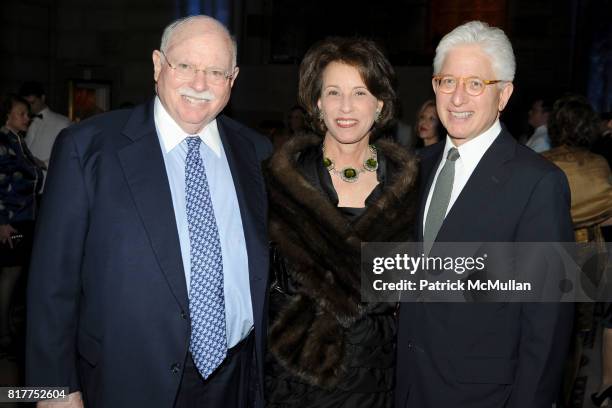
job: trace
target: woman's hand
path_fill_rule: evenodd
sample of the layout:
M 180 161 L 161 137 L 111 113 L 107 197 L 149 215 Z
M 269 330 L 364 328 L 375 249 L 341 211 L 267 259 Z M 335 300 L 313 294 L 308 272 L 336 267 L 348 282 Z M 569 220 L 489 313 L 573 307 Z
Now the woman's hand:
M 36 407 L 39 408 L 84 408 L 81 391 L 77 391 L 69 394 L 68 397 L 68 401 L 52 401 L 54 400 L 46 401 L 41 401 L 37 403 Z
M 13 228 L 10 224 L 2 224 L 4 225 L 0 225 L 0 242 L 2 242 L 2 244 L 8 244 L 10 248 L 13 248 L 13 244 L 11 239 L 11 235 L 18 232 L 17 230 Z

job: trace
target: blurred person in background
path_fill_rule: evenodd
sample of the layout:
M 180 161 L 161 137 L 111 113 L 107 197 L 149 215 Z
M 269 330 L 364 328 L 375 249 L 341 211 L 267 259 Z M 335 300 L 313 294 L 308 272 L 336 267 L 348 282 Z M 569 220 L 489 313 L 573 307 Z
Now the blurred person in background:
M 595 140 L 591 147 L 591 151 L 597 154 L 604 156 L 608 162 L 608 163 L 612 168 L 612 112 L 605 112 L 600 115 L 600 131 L 598 136 Z
M 396 116 L 394 120 L 390 126 L 390 134 L 392 135 L 392 139 L 401 145 L 409 150 L 414 150 L 417 142 L 413 126 L 407 123 L 403 120 L 404 116 L 401 99 L 398 98 L 398 101 L 396 107 Z
M 417 140 L 417 148 L 433 145 L 446 137 L 446 131 L 440 121 L 436 109 L 436 105 L 434 100 L 426 100 L 417 112 L 415 126 L 415 131 L 418 137 Z
M 542 155 L 561 168 L 567 176 L 571 192 L 571 211 L 576 243 L 595 243 L 601 245 L 601 251 L 605 250 L 601 227 L 612 222 L 612 174 L 605 158 L 588 150 L 599 131 L 599 118 L 586 98 L 579 95 L 567 95 L 555 102 L 548 120 L 548 128 L 552 149 Z M 583 336 L 593 328 L 594 303 L 577 303 L 570 355 L 566 368 L 563 389 L 564 406 L 570 407 L 572 389 L 579 369 L 582 352 Z M 592 402 L 601 407 L 607 399 L 612 397 L 612 318 L 609 310 L 603 320 L 604 328 L 602 344 L 602 380 L 598 393 L 592 395 Z M 594 265 L 596 273 L 600 276 L 605 266 L 605 256 L 601 256 Z
M 260 121 L 257 127 L 257 131 L 269 138 L 273 145 L 275 150 L 279 148 L 287 139 L 284 123 L 280 120 L 267 119 Z
M 302 107 L 298 105 L 294 105 L 289 111 L 287 115 L 287 134 L 289 138 L 293 137 L 297 134 L 302 133 L 307 130 L 306 115 L 306 111 Z
M 539 153 L 549 150 L 551 147 L 550 139 L 548 134 L 547 123 L 552 105 L 552 101 L 547 98 L 542 98 L 534 101 L 531 108 L 528 113 L 528 123 L 534 130 L 525 143 L 526 146 Z
M 286 119 L 286 123 L 274 120 L 268 120 L 261 122 L 259 128 L 262 133 L 269 135 L 274 145 L 274 150 L 278 150 L 285 142 L 297 135 L 302 134 L 306 131 L 307 127 L 305 116 L 306 114 L 303 108 L 298 105 L 294 105 L 287 114 Z
M 608 164 L 612 169 L 612 112 L 605 112 L 600 114 L 600 133 L 591 147 L 591 151 L 606 158 Z M 612 242 L 612 225 L 602 225 L 602 232 L 605 242 Z M 610 358 L 612 359 L 612 349 Z M 612 374 L 612 367 L 610 371 Z
M 36 196 L 42 186 L 43 178 L 42 170 L 38 165 L 23 139 L 30 123 L 28 102 L 17 95 L 9 94 L 0 103 L 0 116 L 3 126 L 0 130 L 0 275 L 0 348 L 7 348 L 14 339 L 10 324 L 10 310 L 16 287 L 22 271 L 27 269 L 31 247 L 36 207 Z
M 25 140 L 30 150 L 35 157 L 44 163 L 45 174 L 48 167 L 52 148 L 59 133 L 65 128 L 71 124 L 70 120 L 66 117 L 51 110 L 47 104 L 47 100 L 46 93 L 43 86 L 40 82 L 25 82 L 21 87 L 19 93 L 30 104 L 32 121 L 26 135 Z

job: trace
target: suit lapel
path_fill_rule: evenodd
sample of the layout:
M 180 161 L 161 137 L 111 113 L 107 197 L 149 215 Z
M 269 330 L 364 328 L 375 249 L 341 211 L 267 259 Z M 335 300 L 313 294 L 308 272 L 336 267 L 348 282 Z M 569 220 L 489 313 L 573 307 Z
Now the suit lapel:
M 507 161 L 512 159 L 515 155 L 516 143 L 510 134 L 503 130 L 483 156 L 446 217 L 439 231 L 436 241 L 443 242 L 477 241 L 482 239 L 482 235 L 475 226 L 480 222 L 490 222 L 490 220 L 483 220 L 481 215 L 483 207 L 495 205 L 495 198 L 501 196 L 498 192 L 511 175 L 504 165 Z M 472 230 L 475 235 L 471 237 Z
M 245 237 L 248 256 L 251 281 L 265 279 L 268 273 L 258 266 L 262 263 L 255 263 L 261 253 L 260 241 L 259 237 L 265 236 L 266 228 L 265 224 L 266 218 L 265 204 L 266 200 L 261 171 L 254 147 L 249 139 L 233 129 L 224 121 L 222 117 L 218 117 L 219 131 L 233 179 L 241 215 Z
M 137 108 L 132 115 L 123 132 L 132 142 L 118 151 L 119 160 L 128 186 L 143 224 L 148 235 L 156 257 L 171 290 L 183 310 L 188 310 L 187 291 L 175 216 L 169 184 L 162 154 L 153 119 L 153 104 L 149 103 L 145 108 Z

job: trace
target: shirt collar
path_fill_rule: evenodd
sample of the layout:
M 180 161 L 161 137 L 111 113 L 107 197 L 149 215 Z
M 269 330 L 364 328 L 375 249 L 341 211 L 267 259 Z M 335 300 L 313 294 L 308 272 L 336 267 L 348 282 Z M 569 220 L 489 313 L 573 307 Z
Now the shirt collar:
M 538 127 L 534 130 L 533 136 L 534 135 L 538 135 L 547 134 L 547 125 L 542 125 Z
M 36 114 L 33 114 L 31 115 L 32 119 L 37 118 L 43 120 L 41 119 L 48 118 L 49 116 L 50 110 L 48 106 L 47 106 L 44 108 Z
M 475 168 L 482 157 L 500 133 L 502 129 L 499 120 L 496 120 L 491 127 L 481 134 L 477 136 L 457 147 L 453 143 L 451 138 L 447 134 L 446 142 L 442 158 L 447 156 L 448 152 L 452 147 L 456 147 L 460 153 L 460 158 L 467 168 Z
M 170 115 L 165 108 L 157 95 L 154 102 L 154 121 L 164 150 L 167 154 L 178 145 L 188 136 L 195 136 L 185 133 Z M 217 157 L 221 157 L 221 142 L 216 119 L 213 119 L 197 134 L 206 145 L 214 152 Z

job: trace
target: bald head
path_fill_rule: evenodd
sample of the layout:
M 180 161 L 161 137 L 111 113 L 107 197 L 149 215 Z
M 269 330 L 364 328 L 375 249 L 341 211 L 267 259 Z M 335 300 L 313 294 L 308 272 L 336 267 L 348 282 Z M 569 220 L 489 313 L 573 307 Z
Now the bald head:
M 193 16 L 173 22 L 167 27 L 163 34 L 160 50 L 154 50 L 152 56 L 157 95 L 162 105 L 174 121 L 188 134 L 197 134 L 221 112 L 228 103 L 232 87 L 239 71 L 236 65 L 236 48 L 226 28 L 215 19 L 205 16 Z
M 162 52 L 167 54 L 170 48 L 177 43 L 181 42 L 184 38 L 199 34 L 215 34 L 226 38 L 228 47 L 231 51 L 232 59 L 232 66 L 235 67 L 237 63 L 237 47 L 234 39 L 224 25 L 217 20 L 211 17 L 202 15 L 195 15 L 176 20 L 166 27 L 163 33 L 160 46 Z

